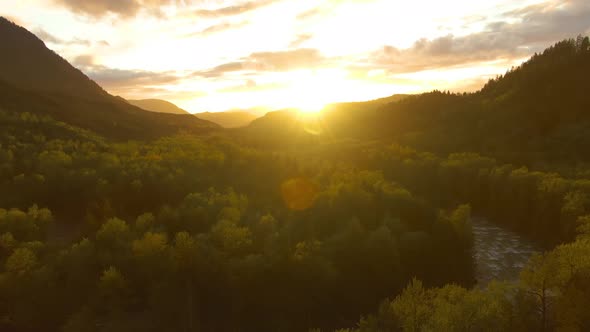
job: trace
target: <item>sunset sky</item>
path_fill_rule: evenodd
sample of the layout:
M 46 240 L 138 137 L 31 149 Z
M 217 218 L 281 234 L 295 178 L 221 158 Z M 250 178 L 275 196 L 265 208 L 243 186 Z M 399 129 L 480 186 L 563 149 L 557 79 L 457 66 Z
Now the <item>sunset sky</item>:
M 416 0 L 246 0 L 242 1 L 188 0 L 0 0 L 0 14 L 32 31 L 50 47 L 99 83 L 109 92 L 129 99 L 158 98 L 169 100 L 191 112 L 214 111 L 262 106 L 270 108 L 292 107 L 311 108 L 330 102 L 372 99 L 398 93 L 414 93 L 437 89 L 456 91 L 471 91 L 479 89 L 487 79 L 503 72 L 560 39 L 590 33 L 590 1 L 494 0 L 479 1 L 459 0 L 432 1 Z

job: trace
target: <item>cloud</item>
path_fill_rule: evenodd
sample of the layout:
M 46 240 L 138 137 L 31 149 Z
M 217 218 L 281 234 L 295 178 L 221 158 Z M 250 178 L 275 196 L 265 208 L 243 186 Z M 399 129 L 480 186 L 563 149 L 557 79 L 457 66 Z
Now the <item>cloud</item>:
M 327 63 L 327 59 L 323 57 L 317 49 L 312 49 L 302 48 L 293 50 L 272 52 L 259 52 L 253 53 L 246 57 L 234 62 L 226 63 L 205 71 L 194 72 L 194 75 L 204 77 L 218 77 L 230 72 L 244 71 L 267 72 L 282 72 L 304 68 L 315 68 Z
M 115 14 L 121 17 L 128 17 L 135 16 L 139 11 L 144 10 L 153 13 L 160 13 L 160 8 L 173 3 L 169 0 L 52 0 L 56 3 L 64 6 L 75 13 L 95 17 L 101 17 L 107 14 Z
M 140 9 L 140 3 L 135 0 L 56 0 L 56 2 L 66 7 L 75 13 L 98 17 L 110 13 L 118 14 L 124 16 L 130 16 L 135 14 Z
M 300 47 L 303 44 L 314 37 L 310 34 L 298 34 L 294 40 L 290 43 L 289 47 L 292 48 Z
M 523 39 L 523 43 L 545 43 L 577 35 L 590 29 L 590 2 L 586 0 L 561 0 L 533 5 L 517 10 L 505 13 L 505 18 L 517 18 L 521 22 L 514 24 L 502 25 L 501 32 L 508 33 L 514 33 Z
M 243 27 L 249 23 L 247 21 L 243 21 L 241 22 L 224 22 L 212 25 L 202 30 L 195 33 L 188 34 L 187 37 L 190 37 L 198 35 L 208 35 L 225 31 L 236 29 Z
M 219 77 L 226 73 L 240 71 L 244 69 L 244 64 L 241 62 L 229 62 L 231 63 L 226 63 L 215 67 L 211 69 L 203 71 L 195 72 L 194 75 L 206 78 L 212 78 Z
M 380 50 L 372 54 L 367 61 L 375 68 L 382 68 L 397 73 L 401 73 L 456 66 L 477 62 L 493 61 L 505 57 L 513 58 L 526 56 L 530 50 L 521 47 L 520 38 L 496 32 L 484 32 L 461 37 L 450 35 L 430 40 L 426 39 L 417 40 L 409 49 L 399 49 L 392 46 L 385 46 Z
M 175 72 L 156 72 L 141 70 L 133 70 L 110 68 L 97 63 L 96 59 L 91 55 L 81 55 L 74 58 L 71 62 L 73 65 L 80 69 L 89 77 L 95 81 L 105 89 L 115 95 L 120 95 L 130 99 L 157 98 L 169 100 L 186 100 L 198 97 L 202 97 L 207 94 L 201 91 L 169 89 L 170 86 L 178 86 L 188 77 L 176 74 Z
M 80 55 L 75 58 L 72 62 L 73 65 L 77 67 L 89 67 L 94 66 L 95 63 L 94 58 L 92 55 Z
M 239 2 L 233 1 L 233 4 L 222 7 L 211 9 L 203 9 L 191 10 L 196 6 L 201 6 L 220 1 L 196 0 L 51 0 L 55 3 L 64 7 L 77 14 L 98 18 L 111 14 L 124 18 L 132 17 L 143 11 L 151 15 L 160 16 L 164 15 L 163 7 L 172 7 L 181 8 L 185 11 L 191 13 L 187 16 L 212 17 L 221 17 L 237 15 L 255 10 L 281 0 L 254 0 Z
M 90 46 L 91 42 L 84 39 L 76 38 L 69 40 L 65 40 L 57 37 L 53 35 L 41 28 L 38 28 L 32 32 L 35 34 L 35 35 L 46 43 L 66 45 L 79 45 Z
M 58 38 L 44 30 L 40 28 L 37 29 L 32 32 L 37 36 L 37 37 L 41 39 L 45 42 L 47 43 L 62 44 L 63 40 Z
M 105 66 L 94 66 L 91 67 L 87 74 L 90 77 L 106 88 L 137 85 L 143 85 L 152 86 L 164 84 L 172 84 L 178 82 L 181 78 L 170 73 L 166 73 L 137 70 L 128 70 L 104 67 Z
M 298 14 L 296 17 L 299 20 L 304 20 L 312 18 L 320 15 L 321 13 L 322 15 L 323 9 L 320 7 L 316 7 L 309 9 Z
M 242 84 L 230 86 L 217 91 L 223 93 L 233 93 L 252 92 L 256 92 L 270 90 L 279 89 L 288 87 L 288 84 L 283 82 L 273 82 L 269 83 L 259 84 L 255 81 L 251 79 L 248 79 Z
M 202 91 L 186 90 L 170 90 L 166 88 L 160 87 L 127 86 L 111 89 L 111 93 L 124 96 L 127 99 L 142 99 L 151 98 L 162 99 L 170 101 L 189 100 L 196 98 L 207 96 L 207 93 Z
M 304 11 L 303 11 L 296 15 L 296 19 L 302 21 L 311 19 L 320 18 L 324 16 L 331 15 L 335 11 L 338 6 L 349 4 L 365 4 L 376 1 L 374 0 L 331 0 L 329 1 L 317 1 L 316 3 L 317 5 Z
M 214 9 L 200 9 L 194 12 L 197 16 L 208 17 L 217 17 L 238 15 L 247 12 L 252 11 L 271 4 L 278 1 L 274 0 L 260 0 L 256 1 L 248 1 L 241 3 L 237 4 Z
M 285 71 L 302 68 L 311 68 L 320 66 L 324 62 L 325 58 L 320 53 L 317 49 L 301 48 L 301 49 L 273 52 L 258 52 L 252 54 L 245 60 L 259 70 L 270 71 Z
M 180 82 L 183 78 L 171 72 L 156 72 L 140 70 L 133 70 L 110 68 L 97 63 L 96 59 L 91 55 L 79 55 L 72 60 L 72 64 L 83 71 L 87 75 L 108 90 L 115 88 L 130 87 L 135 86 L 139 87 L 163 85 L 164 84 L 172 84 Z
M 367 64 L 367 70 L 378 68 L 384 69 L 394 73 L 404 73 L 408 72 L 465 65 L 471 63 L 490 61 L 501 59 L 513 59 L 527 57 L 533 52 L 542 50 L 550 44 L 562 39 L 574 37 L 590 28 L 590 2 L 579 0 L 564 0 L 556 2 L 545 3 L 527 7 L 514 11 L 504 13 L 501 20 L 488 23 L 483 31 L 464 36 L 458 36 L 449 35 L 433 39 L 418 39 L 411 48 L 401 49 L 391 46 L 385 46 L 360 62 Z

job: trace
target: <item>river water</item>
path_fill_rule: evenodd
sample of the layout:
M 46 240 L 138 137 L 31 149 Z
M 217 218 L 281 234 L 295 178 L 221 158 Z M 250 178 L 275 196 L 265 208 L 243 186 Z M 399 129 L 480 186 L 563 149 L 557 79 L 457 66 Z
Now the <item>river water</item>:
M 541 250 L 531 242 L 511 231 L 493 224 L 484 219 L 473 219 L 472 224 L 474 239 L 474 257 L 476 264 L 476 278 L 478 286 L 483 287 L 493 279 L 508 281 L 517 281 L 521 270 L 526 264 L 529 258 L 535 253 Z

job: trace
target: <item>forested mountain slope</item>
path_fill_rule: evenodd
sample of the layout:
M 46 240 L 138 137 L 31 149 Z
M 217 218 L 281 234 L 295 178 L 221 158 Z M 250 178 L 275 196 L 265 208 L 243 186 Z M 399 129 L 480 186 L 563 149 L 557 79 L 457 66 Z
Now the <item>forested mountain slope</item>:
M 101 87 L 48 48 L 35 35 L 5 19 L 0 17 L 0 45 L 11 45 L 0 52 L 0 108 L 9 111 L 25 111 L 52 116 L 54 118 L 82 128 L 94 131 L 109 138 L 118 139 L 132 139 L 155 138 L 183 131 L 195 133 L 207 132 L 219 127 L 211 122 L 198 119 L 191 115 L 179 115 L 159 114 L 145 111 L 107 93 Z
M 98 99 L 107 97 L 108 93 L 97 84 L 54 52 L 48 49 L 42 41 L 26 29 L 15 24 L 0 16 L 0 40 L 3 45 L 9 45 L 9 47 L 3 47 L 0 53 L 0 80 L 7 82 L 17 87 L 29 90 L 75 95 L 89 99 Z
M 556 161 L 589 160 L 584 151 L 590 150 L 590 101 L 587 97 L 587 89 L 590 84 L 590 46 L 587 37 L 576 39 L 564 40 L 547 49 L 541 54 L 536 55 L 520 66 L 509 71 L 504 75 L 488 82 L 483 89 L 474 94 L 460 95 L 436 92 L 408 98 L 398 103 L 389 104 L 374 114 L 367 114 L 366 122 L 357 121 L 361 126 L 367 125 L 367 130 L 381 137 L 394 137 L 403 143 L 412 145 L 425 150 L 446 152 L 467 151 L 476 152 L 497 157 L 506 161 L 531 164 L 541 161 Z

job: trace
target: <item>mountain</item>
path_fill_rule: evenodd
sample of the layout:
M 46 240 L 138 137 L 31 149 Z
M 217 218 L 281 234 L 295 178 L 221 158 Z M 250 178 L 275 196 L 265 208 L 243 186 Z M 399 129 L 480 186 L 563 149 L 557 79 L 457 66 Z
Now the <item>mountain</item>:
M 590 148 L 590 101 L 587 90 L 590 85 L 590 46 L 589 37 L 559 41 L 540 54 L 536 54 L 523 64 L 488 82 L 480 91 L 470 94 L 451 94 L 437 91 L 407 98 L 398 103 L 389 104 L 374 112 L 363 115 L 356 121 L 363 135 L 392 139 L 421 149 L 445 154 L 460 151 L 481 153 L 509 162 L 532 166 L 541 163 L 565 162 L 577 160 L 590 161 L 590 156 L 586 153 Z
M 41 92 L 69 94 L 75 93 L 77 96 L 92 99 L 100 99 L 108 97 L 108 93 L 97 84 L 54 52 L 46 48 L 45 44 L 34 35 L 22 27 L 19 26 L 0 16 L 0 40 L 2 44 L 10 47 L 4 47 L 0 53 L 0 80 L 19 88 Z
M 326 109 L 321 115 L 322 130 L 333 138 L 362 139 L 396 142 L 422 150 L 444 155 L 454 152 L 474 152 L 493 157 L 506 162 L 530 166 L 559 162 L 583 161 L 590 162 L 590 156 L 585 152 L 590 151 L 590 101 L 587 90 L 590 85 L 590 44 L 588 36 L 559 42 L 503 75 L 491 80 L 480 90 L 474 93 L 454 93 L 435 91 L 418 95 L 405 96 L 398 101 L 379 103 L 372 102 L 336 104 Z M 271 128 L 279 136 L 265 139 L 279 145 L 282 132 L 291 131 L 298 125 L 300 133 L 305 131 L 297 117 L 277 117 L 270 114 L 253 122 L 251 128 Z M 288 137 L 283 142 L 288 143 Z
M 170 102 L 164 100 L 158 99 L 144 99 L 142 100 L 126 100 L 131 104 L 141 108 L 148 111 L 161 113 L 178 114 L 190 114 L 189 112 L 181 108 Z
M 216 124 L 188 115 L 165 114 L 149 112 L 128 103 L 124 100 L 109 94 L 97 84 L 54 52 L 48 49 L 42 41 L 30 32 L 0 16 L 0 44 L 10 46 L 4 47 L 0 53 L 0 109 L 15 112 L 28 112 L 48 115 L 56 119 L 81 128 L 93 131 L 108 138 L 120 140 L 137 139 L 151 139 L 180 132 L 203 133 L 220 128 Z
M 394 95 L 369 101 L 335 103 L 326 105 L 320 113 L 305 115 L 294 109 L 286 109 L 269 112 L 253 121 L 246 127 L 240 130 L 245 135 L 242 139 L 257 146 L 265 146 L 280 147 L 285 144 L 316 143 L 319 135 L 326 134 L 332 138 L 356 136 L 353 132 L 359 124 L 355 123 L 361 114 L 374 111 L 390 103 L 396 103 L 409 97 L 409 95 Z M 353 131 L 344 133 L 345 128 Z
M 385 105 L 391 103 L 397 102 L 405 99 L 411 95 L 404 94 L 395 94 L 390 96 L 367 101 L 355 102 L 346 102 L 329 104 L 324 108 L 323 112 L 337 111 L 341 112 L 345 110 L 351 111 L 360 110 L 374 109 Z
M 198 118 L 210 121 L 219 125 L 226 128 L 234 128 L 243 127 L 248 125 L 254 120 L 260 116 L 244 111 L 228 111 L 226 112 L 209 112 L 199 113 L 195 114 Z

